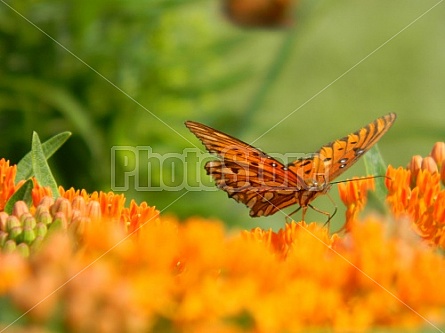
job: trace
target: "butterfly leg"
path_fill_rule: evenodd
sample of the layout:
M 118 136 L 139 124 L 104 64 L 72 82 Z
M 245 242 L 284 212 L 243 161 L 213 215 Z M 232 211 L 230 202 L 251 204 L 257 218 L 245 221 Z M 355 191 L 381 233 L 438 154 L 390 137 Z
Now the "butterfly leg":
M 325 223 L 325 225 L 330 222 L 331 218 L 335 215 L 336 211 L 336 208 L 333 214 L 332 215 L 329 213 L 325 211 L 323 211 L 317 208 L 310 204 L 308 204 L 308 206 L 317 212 L 321 213 L 322 214 L 327 216 L 328 218 L 328 219 Z
M 291 215 L 295 214 L 296 213 L 302 208 L 303 208 L 302 221 L 304 221 L 304 217 L 307 207 L 299 206 L 301 207 L 299 207 L 295 210 L 289 214 L 287 215 L 286 216 L 286 222 L 290 222 L 292 219 L 291 220 Z
M 332 214 L 328 214 L 329 216 L 329 217 L 326 223 L 325 224 L 325 225 L 329 223 L 330 221 L 335 215 L 337 211 L 337 206 L 335 202 L 329 194 L 327 194 L 327 196 L 333 205 L 334 207 L 334 212 Z
M 308 204 L 309 207 L 318 212 L 322 214 L 327 216 L 328 218 L 324 225 L 325 227 L 327 224 L 328 231 L 330 228 L 330 221 L 336 213 L 337 212 L 337 208 L 335 205 L 335 209 L 333 213 L 334 214 L 331 214 L 325 211 L 323 211 L 317 208 L 310 204 Z
M 307 206 L 303 206 L 302 217 L 302 221 L 305 221 L 305 217 L 307 209 Z

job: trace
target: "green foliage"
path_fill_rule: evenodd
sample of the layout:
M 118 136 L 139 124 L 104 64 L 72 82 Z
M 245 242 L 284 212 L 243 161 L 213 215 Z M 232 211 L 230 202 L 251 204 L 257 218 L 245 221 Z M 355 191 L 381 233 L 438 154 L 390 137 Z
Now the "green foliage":
M 36 140 L 35 142 L 35 136 L 38 140 L 38 137 L 36 133 L 33 134 L 33 142 L 36 146 L 33 148 L 39 149 L 41 148 L 45 160 L 49 159 L 66 141 L 72 134 L 69 132 L 64 132 L 54 136 L 47 141 L 40 145 Z M 32 150 L 24 156 L 17 165 L 16 185 L 20 180 L 27 179 L 34 175 L 33 169 L 33 165 Z
M 368 194 L 368 203 L 367 208 L 379 211 L 383 213 L 387 210 L 386 201 L 386 196 L 388 192 L 385 185 L 385 181 L 387 166 L 379 150 L 377 145 L 369 150 L 363 157 L 364 162 L 367 176 L 375 176 L 374 183 L 375 181 L 375 191 L 370 191 Z
M 111 189 L 110 170 L 120 177 L 137 160 L 118 155 L 111 166 L 110 150 L 116 146 L 150 146 L 155 153 L 182 153 L 184 148 L 204 148 L 183 126 L 185 120 L 197 120 L 236 136 L 270 153 L 308 153 L 363 126 L 379 116 L 392 111 L 399 115 L 396 123 L 379 144 L 386 162 L 403 166 L 413 154 L 427 154 L 435 140 L 443 140 L 443 108 L 445 96 L 440 88 L 444 85 L 445 67 L 441 66 L 445 48 L 437 32 L 443 27 L 444 5 L 430 10 L 435 3 L 402 0 L 367 2 L 335 1 L 299 1 L 294 7 L 295 24 L 291 28 L 271 30 L 245 30 L 231 25 L 220 12 L 220 0 L 92 1 L 12 0 L 0 6 L 0 128 L 3 138 L 0 142 L 1 155 L 15 163 L 28 151 L 28 135 L 35 130 L 44 139 L 66 130 L 73 132 L 73 137 L 50 161 L 57 182 L 66 187 L 84 188 L 90 191 Z M 139 191 L 131 185 L 125 195 L 183 216 L 195 215 L 218 216 L 232 223 L 249 220 L 247 208 L 227 199 L 225 192 Z M 139 164 L 139 174 L 149 174 L 154 185 L 162 183 L 161 176 L 172 172 L 178 179 L 194 175 L 197 171 L 149 169 L 149 163 Z M 252 226 L 281 226 L 285 218 L 277 215 L 267 219 L 254 219 Z M 364 175 L 364 163 L 360 162 L 340 178 Z M 332 204 L 320 197 L 314 204 L 321 210 L 333 211 Z M 336 217 L 342 221 L 341 205 L 334 188 L 331 192 L 340 209 Z M 307 220 L 319 220 L 319 215 L 309 213 Z M 195 167 L 203 174 L 202 164 Z
M 52 174 L 48 164 L 44 153 L 42 147 L 40 140 L 36 132 L 34 132 L 32 142 L 32 149 L 31 153 L 33 172 L 37 181 L 41 186 L 50 188 L 53 194 L 54 198 L 59 197 L 59 194 L 57 184 Z
M 209 97 L 243 75 L 234 70 L 223 73 L 216 66 L 213 74 L 201 70 L 226 52 L 220 46 L 213 49 L 216 32 L 209 31 L 207 19 L 199 15 L 199 8 L 204 2 L 195 0 L 181 1 L 164 0 L 144 2 L 137 1 L 113 2 L 99 0 L 93 2 L 87 1 L 65 2 L 46 0 L 32 1 L 12 1 L 0 7 L 0 49 L 7 51 L 0 54 L 0 127 L 5 139 L 0 145 L 3 155 L 15 162 L 23 155 L 27 143 L 26 134 L 36 130 L 44 138 L 67 129 L 74 133 L 73 139 L 55 159 L 53 170 L 62 185 L 91 190 L 110 189 L 110 147 L 117 145 L 157 145 L 167 152 L 184 148 L 184 142 L 169 139 L 172 126 L 178 130 L 184 120 L 197 109 L 212 110 L 214 103 Z
M 12 213 L 14 205 L 17 201 L 24 201 L 29 205 L 31 202 L 31 192 L 33 188 L 33 181 L 29 178 L 33 176 L 42 187 L 49 187 L 53 193 L 53 197 L 56 198 L 59 196 L 58 187 L 47 162 L 48 159 L 64 144 L 71 134 L 68 132 L 64 132 L 54 136 L 42 144 L 37 133 L 33 132 L 31 151 L 24 156 L 17 165 L 16 184 L 24 179 L 25 181 L 15 193 L 10 197 L 5 206 L 4 211 L 9 214 Z
M 363 157 L 367 175 L 377 176 L 378 178 L 375 179 L 376 195 L 381 198 L 386 198 L 387 190 L 385 184 L 385 179 L 384 177 L 386 173 L 387 165 L 384 160 L 377 146 L 372 147 Z

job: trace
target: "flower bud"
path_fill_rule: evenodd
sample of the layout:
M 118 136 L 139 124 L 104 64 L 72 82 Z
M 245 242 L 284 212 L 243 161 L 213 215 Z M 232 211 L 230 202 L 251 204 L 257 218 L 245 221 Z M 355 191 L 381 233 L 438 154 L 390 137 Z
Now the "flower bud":
M 16 216 L 12 215 L 8 217 L 6 223 L 6 231 L 9 232 L 10 232 L 10 230 L 16 227 L 22 226 L 21 225 L 19 220 Z
M 44 237 L 39 235 L 40 236 L 37 236 L 30 246 L 30 252 L 34 253 L 38 251 L 41 247 L 44 240 Z
M 49 212 L 49 208 L 43 205 L 40 205 L 38 206 L 37 207 L 34 215 L 38 220 L 42 214 L 50 213 Z
M 28 245 L 24 243 L 17 244 L 16 251 L 24 257 L 29 257 L 30 253 L 30 250 Z
M 49 227 L 49 231 L 53 231 L 60 230 L 66 231 L 68 226 L 68 222 L 66 217 L 64 213 L 60 212 L 57 212 L 54 217 L 54 219 L 50 226 Z
M 46 196 L 44 197 L 43 197 L 38 205 L 37 209 L 39 209 L 40 206 L 42 209 L 46 208 L 48 210 L 54 203 L 54 199 L 52 197 Z
M 410 187 L 413 188 L 416 186 L 416 182 L 418 174 L 421 169 L 422 161 L 423 160 L 422 156 L 418 155 L 416 155 L 412 157 L 410 163 L 408 163 L 407 168 L 411 173 L 410 183 Z
M 36 237 L 40 237 L 38 236 L 44 237 L 47 233 L 48 229 L 46 224 L 42 222 L 38 222 L 40 223 L 37 223 L 35 229 Z
M 68 199 L 60 197 L 58 198 L 57 198 L 50 210 L 52 215 L 53 216 L 54 216 L 58 213 L 63 213 L 63 214 L 67 220 L 71 219 L 72 215 L 72 208 L 71 204 Z
M 3 247 L 3 252 L 6 253 L 13 253 L 15 251 L 16 247 L 16 242 L 13 240 L 10 239 L 6 241 Z
M 87 206 L 87 214 L 86 214 L 92 221 L 99 220 L 101 217 L 101 207 L 99 202 L 97 201 L 90 201 Z
M 5 243 L 8 239 L 9 235 L 8 233 L 4 231 L 0 231 L 0 247 L 3 248 Z
M 6 212 L 2 211 L 4 212 L 0 212 L 0 231 L 6 231 L 7 220 L 9 216 Z
M 73 210 L 77 210 L 82 214 L 80 215 L 84 215 L 86 210 L 86 203 L 84 198 L 80 196 L 75 196 L 77 197 L 74 197 L 71 204 L 73 209 Z
M 422 160 L 421 169 L 429 171 L 431 173 L 436 173 L 438 172 L 438 168 L 436 163 L 432 157 L 431 156 L 427 156 Z
M 441 166 L 443 161 L 445 160 L 445 142 L 436 142 L 433 147 L 431 152 L 430 155 L 434 160 L 440 169 Z
M 23 201 L 18 201 L 14 203 L 12 215 L 13 215 L 19 218 L 24 214 L 27 213 L 29 213 L 29 210 L 27 204 Z
M 416 156 L 413 156 L 407 166 L 407 169 L 411 171 L 411 174 L 417 176 L 417 174 L 421 168 L 423 158 L 419 155 L 414 155 Z
M 45 211 L 47 212 L 41 212 L 41 213 L 38 218 L 38 222 L 42 223 L 46 225 L 50 225 L 52 223 L 53 219 L 49 211 Z
M 293 23 L 291 14 L 292 10 L 293 1 L 289 0 L 269 0 L 265 1 L 253 0 L 224 0 L 223 2 L 224 14 L 229 18 L 231 22 L 242 27 L 271 28 L 282 28 L 290 26 Z
M 36 221 L 34 217 L 29 213 L 25 213 L 27 214 L 23 214 L 20 220 L 21 220 L 22 224 L 23 227 L 27 227 L 34 228 L 36 225 Z
M 17 226 L 12 228 L 11 228 L 9 232 L 9 239 L 15 240 L 18 244 L 19 243 L 22 241 L 22 237 L 23 229 L 21 226 Z
M 34 240 L 36 238 L 36 234 L 34 229 L 28 226 L 24 226 L 26 227 L 23 227 L 23 237 L 22 235 L 23 241 L 27 244 L 31 244 Z
M 68 230 L 74 235 L 78 237 L 82 237 L 85 231 L 86 227 L 86 226 L 90 221 L 91 220 L 87 217 L 77 216 L 77 217 L 73 219 L 69 226 Z

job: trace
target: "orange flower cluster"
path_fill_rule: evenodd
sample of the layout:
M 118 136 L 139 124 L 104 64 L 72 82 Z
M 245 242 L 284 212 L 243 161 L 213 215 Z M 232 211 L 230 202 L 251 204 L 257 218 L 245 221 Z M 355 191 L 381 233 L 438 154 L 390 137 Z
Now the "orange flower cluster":
M 5 211 L 0 211 L 0 247 L 5 252 L 12 252 L 17 251 L 26 256 L 39 249 L 42 242 L 49 233 L 57 230 L 68 231 L 71 235 L 75 236 L 77 241 L 81 242 L 85 234 L 85 230 L 96 222 L 101 222 L 102 226 L 117 225 L 128 233 L 137 233 L 141 226 L 149 221 L 159 218 L 159 211 L 143 202 L 140 206 L 133 200 L 128 207 L 124 207 L 126 197 L 112 193 L 94 192 L 88 195 L 85 190 L 79 191 L 72 188 L 66 191 L 62 188 L 59 189 L 60 195 L 57 199 L 52 198 L 50 189 L 41 187 L 34 179 L 34 187 L 32 191 L 33 204 L 29 207 L 22 201 L 15 202 L 12 213 L 8 215 Z M 5 199 L 5 203 L 14 192 L 10 192 L 10 187 L 2 186 L 8 189 L 7 193 L 0 193 Z M 6 184 L 13 183 L 15 172 L 8 172 L 13 179 L 5 178 Z M 15 171 L 15 166 L 9 168 Z M 0 189 L 2 185 L 0 180 Z
M 0 328 L 44 330 L 56 324 L 60 331 L 125 332 L 304 332 L 311 328 L 353 332 L 364 331 L 374 327 L 438 329 L 438 325 L 444 325 L 445 288 L 438 287 L 436 282 L 445 280 L 445 259 L 402 224 L 394 225 L 376 218 L 370 218 L 350 224 L 345 235 L 329 235 L 327 229 L 315 223 L 289 223 L 277 232 L 257 228 L 250 231 L 228 232 L 220 221 L 192 218 L 181 223 L 173 218 L 159 217 L 158 211 L 145 203 L 138 205 L 132 202 L 128 208 L 122 195 L 60 189 L 60 198 L 53 200 L 46 190 L 36 187 L 31 208 L 18 201 L 9 219 L 20 221 L 28 229 L 44 223 L 48 229 L 44 240 L 36 251 L 25 257 L 14 251 L 0 252 L 0 295 L 8 307 L 10 322 L 0 322 Z M 359 196 L 344 199 L 356 207 L 363 207 L 368 184 L 353 181 L 346 184 Z M 22 315 L 29 320 L 15 322 Z
M 441 183 L 445 178 L 445 143 L 441 142 L 435 144 L 429 157 L 422 158 L 418 156 L 413 157 L 407 169 L 388 167 L 387 174 L 386 185 L 389 191 L 387 201 L 396 217 L 407 217 L 413 223 L 413 227 L 419 235 L 431 244 L 445 248 L 445 190 L 441 188 Z
M 304 331 L 310 327 L 328 327 L 338 331 L 361 331 L 376 326 L 411 328 L 422 326 L 435 327 L 443 317 L 442 310 L 445 303 L 445 288 L 435 288 L 435 283 L 445 278 L 443 258 L 411 238 L 403 238 L 388 232 L 380 221 L 368 220 L 351 228 L 351 232 L 344 238 L 337 236 L 329 237 L 326 229 L 315 224 L 291 223 L 277 232 L 256 229 L 229 236 L 220 222 L 193 218 L 182 224 L 170 219 L 153 221 L 142 227 L 137 237 L 129 237 L 122 230 L 113 225 L 88 229 L 85 236 L 85 245 L 81 250 L 73 251 L 75 241 L 66 234 L 58 233 L 49 238 L 45 246 L 27 262 L 11 255 L 1 257 L 4 262 L 18 261 L 12 266 L 20 276 L 8 292 L 14 305 L 36 323 L 44 325 L 57 315 L 59 308 L 65 309 L 60 320 L 67 331 L 139 332 L 143 331 L 262 332 L 293 332 Z M 2 278 L 4 268 L 0 268 Z

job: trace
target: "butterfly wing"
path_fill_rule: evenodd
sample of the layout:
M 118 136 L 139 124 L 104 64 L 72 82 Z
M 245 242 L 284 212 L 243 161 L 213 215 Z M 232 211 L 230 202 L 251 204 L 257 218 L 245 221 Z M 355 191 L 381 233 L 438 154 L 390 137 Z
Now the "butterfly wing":
M 208 162 L 205 167 L 208 174 L 212 176 L 219 188 L 227 192 L 229 197 L 243 203 L 251 209 L 250 215 L 254 217 L 271 215 L 279 210 L 296 203 L 298 199 L 299 191 L 303 189 L 304 181 L 290 171 L 280 162 L 256 148 L 229 135 L 197 122 L 188 121 L 184 124 L 200 139 L 210 153 L 215 153 L 221 159 Z
M 313 181 L 319 184 L 323 182 L 327 183 L 333 180 L 349 168 L 381 138 L 390 128 L 396 119 L 396 113 L 391 113 L 377 119 L 366 126 L 351 134 L 338 140 L 332 142 L 322 147 L 310 158 L 301 160 L 297 160 L 289 165 L 289 169 L 301 177 L 303 177 L 309 186 Z

